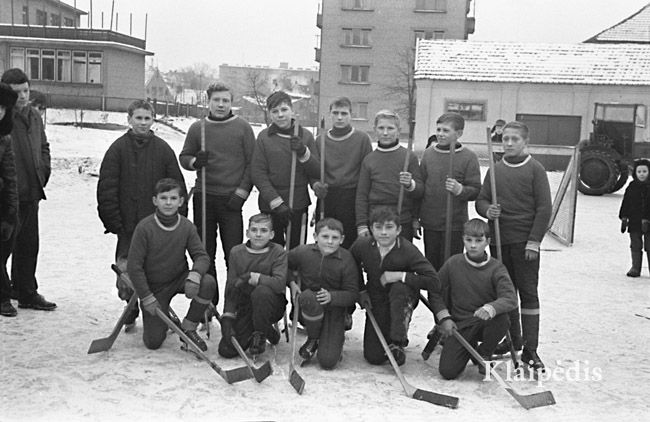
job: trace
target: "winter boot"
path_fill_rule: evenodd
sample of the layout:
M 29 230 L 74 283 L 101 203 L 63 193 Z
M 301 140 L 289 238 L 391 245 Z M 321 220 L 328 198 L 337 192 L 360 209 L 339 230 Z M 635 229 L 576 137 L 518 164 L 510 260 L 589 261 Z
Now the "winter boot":
M 277 345 L 279 342 L 281 335 L 279 331 L 273 326 L 271 326 L 271 327 L 267 334 L 267 340 L 273 345 Z
M 541 373 L 545 372 L 545 366 L 541 360 L 541 359 L 535 350 L 531 350 L 526 348 L 524 348 L 521 356 L 523 363 L 535 372 L 541 372 Z
M 308 338 L 306 342 L 300 348 L 298 353 L 304 360 L 309 361 L 315 354 L 317 350 L 318 346 L 318 339 L 314 339 Z
M 251 354 L 256 355 L 262 354 L 265 352 L 266 344 L 266 337 L 263 333 L 259 331 L 255 331 L 252 335 L 251 342 L 249 349 Z
M 402 366 L 405 362 L 405 353 L 404 349 L 405 348 L 400 345 L 394 343 L 390 343 L 389 346 L 390 350 L 398 365 L 398 366 Z
M 642 256 L 642 252 L 640 251 L 632 250 L 631 253 L 632 262 L 632 266 L 626 275 L 629 277 L 639 277 L 641 272 Z
M 199 335 L 195 329 L 190 329 L 186 330 L 183 330 L 184 332 L 190 340 L 198 346 L 201 350 L 205 352 L 208 348 L 206 343 L 205 342 Z M 181 339 L 182 342 L 185 343 L 185 341 Z

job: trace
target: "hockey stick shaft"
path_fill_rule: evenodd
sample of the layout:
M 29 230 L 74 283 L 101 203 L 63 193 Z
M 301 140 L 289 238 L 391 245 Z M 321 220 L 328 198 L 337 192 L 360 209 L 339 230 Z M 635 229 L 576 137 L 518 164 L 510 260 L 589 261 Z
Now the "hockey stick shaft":
M 403 165 L 402 172 L 407 172 L 409 167 L 410 154 L 412 149 L 413 138 L 409 136 L 407 149 Z M 405 187 L 400 182 L 400 188 L 398 196 L 397 210 L 397 214 L 400 215 L 402 210 L 405 192 Z
M 321 118 L 320 127 L 321 132 L 320 133 L 320 180 L 321 184 L 325 184 L 325 137 L 326 139 L 324 118 Z M 325 218 L 325 198 L 320 198 L 320 218 L 321 220 Z
M 447 197 L 446 211 L 445 232 L 444 255 L 444 262 L 451 256 L 451 241 L 453 217 L 453 207 L 454 193 L 449 191 L 448 190 Z M 449 145 L 449 165 L 447 178 L 454 178 L 454 165 L 455 145 L 455 141 Z
M 207 234 L 207 230 L 206 226 L 207 220 L 207 208 L 206 201 L 207 197 L 206 188 L 206 171 L 207 163 L 201 170 L 201 237 L 203 249 L 206 250 Z M 201 151 L 206 152 L 206 147 L 205 122 L 205 117 L 201 121 Z M 204 315 L 206 334 L 209 339 L 211 335 L 210 328 L 210 311 L 206 308 Z M 217 292 L 218 290 L 218 284 L 217 286 Z

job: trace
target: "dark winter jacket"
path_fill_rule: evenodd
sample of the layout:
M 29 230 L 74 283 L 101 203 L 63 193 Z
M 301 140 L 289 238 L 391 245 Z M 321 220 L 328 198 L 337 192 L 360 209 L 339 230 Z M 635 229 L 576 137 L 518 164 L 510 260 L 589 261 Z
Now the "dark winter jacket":
M 16 172 L 12 147 L 11 138 L 9 135 L 0 137 L 0 221 L 9 223 L 13 226 L 15 226 L 17 216 L 18 198 Z
M 619 214 L 619 218 L 628 218 L 628 232 L 642 232 L 642 219 L 650 220 L 650 181 L 641 182 L 637 179 L 636 172 L 636 163 L 633 174 L 633 179 L 626 189 L 620 209 Z
M 46 137 L 42 120 L 38 111 L 30 105 L 20 110 L 14 108 L 13 129 L 11 133 L 12 145 L 16 166 L 18 192 L 20 201 L 29 201 L 46 199 L 44 189 L 49 179 L 51 171 L 49 144 Z
M 165 141 L 154 135 L 142 144 L 137 143 L 129 131 L 114 142 L 107 151 L 101 164 L 100 173 L 97 189 L 98 213 L 108 233 L 132 233 L 139 221 L 145 217 L 154 213 L 155 209 L 152 199 L 156 182 L 163 178 L 175 178 L 185 189 L 185 182 L 173 150 Z M 187 216 L 187 207 L 185 203 L 179 212 L 183 215 Z

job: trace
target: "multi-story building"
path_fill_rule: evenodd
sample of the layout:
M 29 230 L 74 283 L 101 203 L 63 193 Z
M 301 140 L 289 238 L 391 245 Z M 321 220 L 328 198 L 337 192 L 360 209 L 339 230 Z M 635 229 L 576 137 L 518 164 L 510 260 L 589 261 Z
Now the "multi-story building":
M 119 33 L 111 29 L 80 28 L 80 18 L 85 12 L 59 0 L 1 0 L 0 5 L 0 70 L 16 67 L 25 70 L 31 81 L 31 87 L 47 95 L 49 105 L 57 107 L 76 107 L 115 110 L 123 110 L 134 99 L 145 97 L 144 71 L 145 67 L 145 56 L 153 54 L 145 50 L 145 40 Z
M 317 19 L 317 27 L 321 29 L 320 46 L 315 49 L 316 61 L 320 61 L 318 115 L 322 117 L 327 114 L 330 101 L 337 97 L 346 96 L 352 100 L 354 125 L 359 129 L 368 131 L 372 129 L 374 114 L 383 108 L 398 110 L 405 120 L 409 118 L 409 105 L 412 109 L 410 121 L 414 118 L 414 106 L 413 59 L 417 39 L 465 39 L 474 32 L 474 17 L 469 17 L 471 0 L 323 0 Z M 406 134 L 409 130 L 409 124 L 402 124 L 402 132 Z

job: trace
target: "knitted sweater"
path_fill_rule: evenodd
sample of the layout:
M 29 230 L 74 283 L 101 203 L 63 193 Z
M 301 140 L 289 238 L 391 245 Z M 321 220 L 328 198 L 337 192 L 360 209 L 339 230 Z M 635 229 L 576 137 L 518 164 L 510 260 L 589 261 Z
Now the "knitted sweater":
M 351 132 L 339 138 L 335 137 L 328 131 L 325 141 L 325 182 L 331 187 L 345 189 L 355 189 L 357 186 L 362 160 L 373 151 L 370 138 L 365 132 L 358 131 L 353 128 Z M 320 144 L 318 146 L 320 152 Z
M 356 197 L 356 219 L 358 227 L 367 226 L 371 208 L 380 205 L 385 205 L 397 207 L 400 188 L 399 175 L 402 170 L 407 152 L 409 155 L 408 170 L 411 174 L 416 188 L 411 191 L 404 189 L 404 199 L 401 212 L 401 223 L 410 223 L 415 201 L 421 197 L 424 189 L 417 157 L 402 146 L 397 146 L 389 148 L 379 147 L 364 158 L 361 167 Z
M 433 296 L 432 306 L 438 320 L 451 316 L 454 321 L 460 322 L 473 317 L 474 312 L 479 308 L 484 306 L 492 308 L 495 316 L 515 309 L 518 304 L 516 292 L 507 270 L 502 263 L 491 257 L 480 263 L 473 262 L 465 254 L 458 254 L 449 258 L 442 267 L 439 273 L 440 293 Z
M 552 210 L 552 204 L 549 183 L 545 170 L 542 165 L 528 154 L 520 160 L 513 160 L 507 161 L 505 157 L 494 165 L 497 194 L 497 201 L 501 208 L 500 226 L 501 242 L 504 245 L 527 242 L 527 248 L 538 249 L 541 242 L 547 230 Z M 489 170 L 485 177 L 483 185 L 475 204 L 477 212 L 484 218 L 492 200 Z M 493 222 L 489 221 L 492 227 Z
M 283 247 L 277 244 L 270 242 L 265 249 L 257 250 L 251 248 L 246 244 L 240 244 L 232 248 L 230 253 L 228 271 L 225 294 L 224 312 L 236 313 L 238 306 L 238 296 L 236 284 L 240 280 L 239 277 L 246 273 L 254 272 L 261 273 L 257 284 L 267 286 L 273 290 L 276 294 L 284 295 L 286 287 L 287 267 L 287 255 Z
M 311 289 L 316 291 L 322 288 L 328 290 L 331 295 L 331 306 L 345 307 L 354 305 L 358 295 L 358 270 L 354 259 L 348 250 L 340 248 L 331 254 L 324 256 L 316 244 L 300 245 L 289 252 L 289 269 L 298 271 L 301 277 L 301 291 Z
M 193 262 L 192 271 L 196 271 L 202 276 L 208 271 L 210 260 L 203 247 L 195 227 L 187 218 L 180 215 L 178 224 L 172 228 L 165 227 L 158 221 L 156 215 L 152 214 L 144 219 L 136 226 L 130 246 L 127 267 L 130 278 L 139 297 L 143 298 L 152 293 L 157 293 L 176 281 L 189 271 L 186 255 L 187 250 Z
M 259 191 L 259 207 L 262 212 L 270 212 L 284 202 L 288 207 L 291 173 L 292 151 L 290 145 L 290 137 L 279 133 L 268 136 L 268 128 L 265 128 L 258 136 L 254 151 L 251 169 L 252 181 Z M 293 209 L 300 209 L 308 207 L 311 203 L 307 188 L 310 180 L 317 180 L 320 176 L 319 157 L 312 133 L 306 130 L 302 130 L 302 143 L 307 146 L 307 151 L 303 156 L 297 158 Z
M 449 171 L 449 150 L 441 150 L 437 145 L 425 150 L 420 164 L 422 176 L 424 183 L 424 192 L 419 214 L 420 221 L 425 230 L 444 231 L 446 223 L 446 212 L 447 202 L 450 194 L 445 188 L 445 184 Z M 480 167 L 476 154 L 464 146 L 460 146 L 455 151 L 453 160 L 453 172 L 450 176 L 463 185 L 463 189 L 459 195 L 453 195 L 453 206 L 452 231 L 461 231 L 464 223 L 468 221 L 468 214 L 467 203 L 476 199 L 481 188 Z
M 204 167 L 206 174 L 206 193 L 219 196 L 229 196 L 234 192 L 246 200 L 252 187 L 250 168 L 255 142 L 255 137 L 252 129 L 248 122 L 237 116 L 233 116 L 225 121 L 216 121 L 205 118 L 192 124 L 187 133 L 184 145 L 179 157 L 182 167 L 191 171 L 196 170 L 192 165 L 197 152 L 201 150 L 201 125 L 205 124 L 205 149 L 209 154 L 207 166 Z M 196 189 L 201 193 L 200 172 L 197 172 Z

